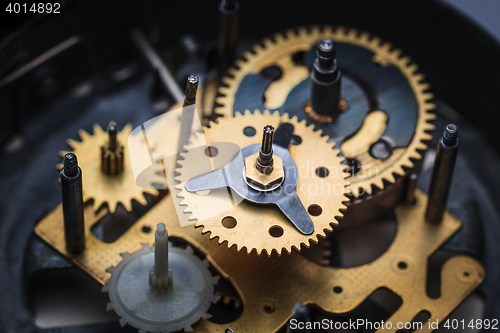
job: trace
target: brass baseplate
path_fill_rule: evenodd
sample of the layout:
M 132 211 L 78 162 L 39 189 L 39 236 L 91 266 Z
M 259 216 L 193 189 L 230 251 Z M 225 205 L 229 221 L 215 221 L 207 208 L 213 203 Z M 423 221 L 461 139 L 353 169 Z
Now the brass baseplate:
M 458 255 L 451 258 L 443 265 L 441 275 L 441 297 L 434 299 L 428 297 L 426 291 L 427 268 L 428 258 L 461 227 L 461 221 L 446 211 L 441 224 L 433 225 L 423 219 L 427 198 L 423 192 L 416 190 L 417 203 L 412 206 L 401 204 L 395 208 L 397 231 L 394 241 L 385 253 L 371 263 L 351 268 L 337 268 L 321 266 L 306 259 L 294 250 L 291 255 L 273 256 L 259 256 L 236 251 L 235 247 L 220 246 L 192 226 L 180 227 L 170 195 L 166 197 L 141 218 L 114 243 L 103 243 L 90 232 L 91 226 L 104 216 L 106 212 L 95 214 L 90 206 L 85 208 L 87 249 L 77 256 L 69 255 L 65 249 L 61 204 L 36 226 L 35 231 L 43 239 L 102 284 L 106 283 L 110 276 L 106 269 L 119 263 L 121 259 L 119 253 L 137 251 L 143 243 L 152 244 L 154 238 L 152 233 L 157 223 L 162 222 L 166 224 L 170 236 L 184 239 L 204 253 L 220 274 L 229 279 L 239 293 L 243 302 L 243 312 L 237 320 L 228 324 L 217 324 L 203 319 L 194 326 L 195 332 L 224 332 L 225 328 L 231 327 L 235 332 L 275 332 L 287 322 L 294 304 L 298 302 L 313 304 L 331 314 L 344 314 L 354 309 L 379 288 L 387 288 L 402 299 L 402 305 L 387 321 L 394 323 L 393 329 L 384 331 L 396 331 L 395 324 L 410 322 L 422 311 L 427 311 L 432 321 L 445 319 L 485 278 L 485 271 L 477 260 L 465 255 Z M 417 332 L 431 332 L 430 328 L 425 324 Z

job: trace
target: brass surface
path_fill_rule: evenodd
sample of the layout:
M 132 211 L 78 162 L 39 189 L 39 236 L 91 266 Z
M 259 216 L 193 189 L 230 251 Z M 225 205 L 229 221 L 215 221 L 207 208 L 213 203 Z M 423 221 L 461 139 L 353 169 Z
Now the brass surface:
M 306 78 L 308 74 L 307 68 L 302 65 L 295 65 L 291 59 L 292 55 L 299 51 L 307 51 L 323 38 L 329 38 L 337 42 L 349 43 L 368 49 L 374 53 L 373 61 L 385 66 L 390 65 L 396 66 L 407 79 L 414 93 L 418 106 L 418 117 L 414 136 L 408 147 L 400 149 L 391 159 L 371 161 L 367 167 L 372 168 L 376 165 L 377 172 L 365 173 L 363 177 L 352 177 L 351 182 L 351 188 L 353 196 L 358 197 L 364 194 L 371 195 L 374 189 L 384 189 L 386 183 L 394 183 L 398 176 L 405 176 L 407 169 L 411 169 L 414 165 L 413 161 L 421 159 L 420 151 L 428 149 L 424 141 L 430 140 L 431 136 L 427 132 L 433 130 L 434 126 L 429 122 L 436 117 L 430 111 L 436 106 L 430 102 L 433 95 L 427 91 L 430 86 L 423 82 L 424 75 L 417 73 L 418 66 L 412 63 L 409 57 L 403 56 L 401 50 L 393 48 L 391 44 L 369 34 L 351 28 L 327 26 L 323 27 L 313 26 L 308 28 L 304 27 L 275 34 L 270 38 L 266 38 L 260 43 L 253 46 L 252 50 L 244 53 L 242 59 L 235 61 L 236 68 L 229 68 L 228 75 L 223 80 L 224 86 L 220 87 L 218 91 L 222 96 L 216 97 L 216 102 L 222 106 L 215 108 L 216 113 L 228 117 L 232 117 L 235 94 L 243 78 L 249 74 L 256 74 L 266 67 L 275 65 L 280 67 L 283 73 L 281 78 L 272 82 L 265 93 L 267 107 L 275 108 L 280 106 L 296 83 Z M 364 156 L 359 156 L 360 160 L 368 158 L 367 153 L 371 146 L 365 146 L 363 152 Z
M 325 124 L 333 122 L 336 118 L 338 114 L 337 113 L 335 117 L 331 116 L 322 115 L 315 112 L 312 107 L 311 102 L 312 101 L 307 101 L 305 105 L 304 106 L 304 110 L 307 115 L 313 120 L 321 124 Z M 339 108 L 340 112 L 344 112 L 348 110 L 348 105 L 345 99 L 341 96 L 340 99 L 339 104 Z
M 162 200 L 112 244 L 105 244 L 91 235 L 90 228 L 99 218 L 88 205 L 85 210 L 87 243 L 87 249 L 80 255 L 69 255 L 65 249 L 61 204 L 35 227 L 36 233 L 56 249 L 103 284 L 109 280 L 108 267 L 117 265 L 121 259 L 119 252 L 131 252 L 139 249 L 142 243 L 153 244 L 153 233 L 146 234 L 142 231 L 145 226 L 153 229 L 158 222 L 165 222 L 170 236 L 182 238 L 204 253 L 221 275 L 229 279 L 239 293 L 243 302 L 243 313 L 236 321 L 226 324 L 218 324 L 204 320 L 194 326 L 194 332 L 222 332 L 229 327 L 238 332 L 276 332 L 290 317 L 293 306 L 298 302 L 313 304 L 331 314 L 344 314 L 352 310 L 379 288 L 387 288 L 401 298 L 403 305 L 387 320 L 393 323 L 410 322 L 421 310 L 429 311 L 431 321 L 444 319 L 485 279 L 485 271 L 478 261 L 466 255 L 458 255 L 449 259 L 442 267 L 441 278 L 441 297 L 434 299 L 426 295 L 427 266 L 428 258 L 461 227 L 461 222 L 447 211 L 441 224 L 433 225 L 425 222 L 424 215 L 427 199 L 425 194 L 418 190 L 415 194 L 417 202 L 413 207 L 403 204 L 396 207 L 397 230 L 394 241 L 385 253 L 371 263 L 351 268 L 336 268 L 317 265 L 296 252 L 286 256 L 257 256 L 221 246 L 192 226 L 180 227 L 170 194 Z M 425 325 L 419 332 L 431 332 L 429 328 Z M 343 288 L 339 294 L 332 291 L 336 287 Z M 402 269 L 398 266 L 400 262 L 405 262 L 406 268 Z
M 270 173 L 264 174 L 259 171 L 256 166 L 256 161 L 260 153 L 258 152 L 245 158 L 245 175 L 248 181 L 264 189 L 269 188 L 276 184 L 280 183 L 283 179 L 284 175 L 283 164 L 282 160 L 279 156 L 273 155 L 273 163 L 272 167 L 273 169 Z
M 175 179 L 181 183 L 176 188 L 179 197 L 184 199 L 180 204 L 187 206 L 183 212 L 191 214 L 191 218 L 196 220 L 196 227 L 203 227 L 203 233 L 210 233 L 210 239 L 218 238 L 218 244 L 226 243 L 228 247 L 234 246 L 239 250 L 249 252 L 256 251 L 259 255 L 263 252 L 270 256 L 275 251 L 279 256 L 284 250 L 289 253 L 294 249 L 300 251 L 302 246 L 309 247 L 310 243 L 316 243 L 319 237 L 323 238 L 338 223 L 336 219 L 341 217 L 347 201 L 347 195 L 346 165 L 341 165 L 343 158 L 338 156 L 339 150 L 333 150 L 335 143 L 328 143 L 328 136 L 321 136 L 321 131 L 314 131 L 314 125 L 306 126 L 306 120 L 299 122 L 295 118 L 289 119 L 287 114 L 280 116 L 278 112 L 270 113 L 266 110 L 263 115 L 257 110 L 252 114 L 248 111 L 243 115 L 238 115 L 233 118 L 220 118 L 217 124 L 211 122 L 211 127 L 204 129 L 205 138 L 210 146 L 217 147 L 217 143 L 226 142 L 236 144 L 240 149 L 253 144 L 260 144 L 264 125 L 270 125 L 278 129 L 280 122 L 288 122 L 294 125 L 294 134 L 302 138 L 301 145 L 289 145 L 289 152 L 296 164 L 298 172 L 297 194 L 306 210 L 312 206 L 322 210 L 318 216 L 309 215 L 316 228 L 312 235 L 303 235 L 275 205 L 259 205 L 244 201 L 235 205 L 227 198 L 227 189 L 213 190 L 208 196 L 186 191 L 183 184 L 194 177 L 207 172 L 203 165 L 220 165 L 219 155 L 210 158 L 200 150 L 192 149 L 180 154 L 184 159 L 177 162 L 182 166 L 177 171 L 180 175 Z M 236 226 L 229 228 L 221 222 L 228 217 L 236 219 Z M 250 126 L 256 130 L 255 135 L 250 137 L 244 134 L 244 129 Z M 323 167 L 329 170 L 327 177 L 320 177 L 317 173 L 317 169 Z M 282 229 L 280 237 L 272 234 L 276 228 Z
M 108 133 L 103 130 L 98 124 L 94 124 L 94 134 L 92 135 L 83 130 L 78 131 L 82 142 L 70 139 L 66 141 L 73 151 L 62 151 L 58 154 L 62 157 L 67 153 L 72 152 L 77 156 L 78 163 L 82 171 L 83 191 L 83 198 L 85 202 L 93 199 L 93 207 L 96 212 L 102 205 L 106 204 L 110 212 L 114 213 L 118 204 L 122 204 L 127 211 L 132 211 L 132 199 L 143 205 L 147 204 L 144 194 L 155 196 L 159 193 L 157 189 L 145 189 L 140 187 L 136 184 L 130 163 L 130 157 L 125 157 L 123 171 L 117 175 L 108 175 L 102 171 L 101 160 L 101 147 L 107 144 L 108 140 Z M 125 152 L 129 152 L 128 145 L 128 138 L 131 131 L 131 125 L 129 124 L 122 129 L 117 135 L 117 139 Z M 163 177 L 158 176 L 159 182 L 164 182 Z M 61 169 L 63 164 L 59 164 L 56 168 Z

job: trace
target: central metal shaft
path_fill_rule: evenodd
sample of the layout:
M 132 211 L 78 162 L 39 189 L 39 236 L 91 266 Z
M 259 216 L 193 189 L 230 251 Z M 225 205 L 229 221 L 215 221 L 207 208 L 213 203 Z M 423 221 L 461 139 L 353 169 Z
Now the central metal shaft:
M 274 127 L 270 125 L 266 125 L 264 128 L 261 148 L 259 152 L 259 156 L 256 162 L 256 166 L 259 171 L 264 174 L 270 174 L 273 170 L 273 151 L 272 146 L 274 138 Z
M 186 91 L 186 95 L 184 103 L 184 106 L 187 106 L 195 104 L 196 100 L 197 89 L 198 87 L 199 79 L 196 75 L 192 75 L 188 77 L 187 82 Z
M 114 151 L 116 150 L 117 146 L 117 132 L 118 132 L 116 123 L 115 122 L 111 122 L 108 127 L 109 143 L 109 150 Z
M 313 65 L 313 69 L 311 73 L 311 103 L 312 109 L 317 118 L 329 118 L 331 122 L 337 117 L 340 112 L 339 102 L 340 104 L 341 73 L 337 64 L 336 55 L 336 50 L 334 42 L 329 39 L 324 39 L 319 42 L 317 52 L 317 57 Z

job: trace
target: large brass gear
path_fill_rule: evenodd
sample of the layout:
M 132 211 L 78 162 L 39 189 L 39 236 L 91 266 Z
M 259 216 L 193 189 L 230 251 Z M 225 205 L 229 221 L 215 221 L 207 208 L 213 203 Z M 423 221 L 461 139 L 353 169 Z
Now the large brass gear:
M 262 115 L 257 109 L 252 115 L 248 109 L 244 115 L 237 115 L 233 118 L 221 118 L 218 123 L 211 123 L 211 127 L 204 130 L 207 143 L 232 142 L 241 148 L 261 142 L 263 126 L 271 125 L 277 128 L 281 122 L 288 122 L 294 125 L 294 135 L 299 135 L 303 142 L 297 145 L 290 145 L 289 152 L 296 164 L 299 171 L 297 193 L 306 209 L 311 206 L 321 207 L 318 216 L 311 216 L 315 229 L 312 235 L 304 235 L 295 228 L 278 208 L 273 205 L 257 205 L 244 201 L 236 205 L 225 206 L 221 213 L 213 214 L 213 208 L 221 206 L 218 196 L 202 195 L 186 191 L 183 184 L 192 178 L 206 172 L 200 169 L 204 159 L 211 158 L 198 153 L 193 149 L 181 154 L 184 159 L 178 162 L 182 167 L 176 170 L 181 175 L 175 178 L 182 184 L 176 186 L 178 197 L 185 199 L 180 203 L 188 207 L 184 210 L 197 220 L 196 227 L 203 227 L 202 233 L 210 233 L 210 239 L 218 238 L 219 245 L 226 242 L 228 247 L 236 246 L 237 250 L 245 249 L 249 253 L 255 250 L 259 256 L 263 251 L 269 255 L 275 252 L 280 256 L 283 249 L 290 253 L 293 248 L 300 251 L 302 244 L 308 249 L 310 242 L 317 243 L 319 237 L 324 238 L 327 232 L 332 232 L 332 226 L 338 224 L 336 218 L 342 217 L 342 211 L 346 209 L 344 202 L 348 201 L 346 196 L 348 183 L 345 171 L 346 166 L 341 164 L 343 158 L 338 156 L 340 150 L 333 150 L 335 144 L 327 142 L 329 137 L 323 136 L 311 126 L 306 126 L 305 121 L 299 122 L 294 118 L 289 119 L 288 115 L 280 116 L 278 112 L 271 113 L 266 110 Z M 334 193 L 311 195 L 311 187 L 318 189 L 330 188 L 339 191 Z M 223 225 L 223 218 L 231 217 L 236 220 L 236 226 L 231 228 Z M 320 177 L 315 169 L 326 166 L 330 173 L 325 177 Z M 257 132 L 251 137 L 244 135 L 244 129 L 250 126 Z M 281 236 L 271 235 L 276 228 L 282 229 Z
M 430 101 L 434 96 L 428 92 L 429 85 L 423 82 L 424 75 L 417 73 L 418 67 L 412 63 L 409 57 L 403 56 L 401 50 L 392 48 L 392 45 L 368 34 L 351 28 L 326 26 L 312 26 L 288 30 L 274 35 L 253 46 L 251 50 L 244 53 L 243 58 L 236 61 L 236 68 L 230 68 L 227 76 L 223 78 L 223 84 L 218 91 L 220 96 L 216 98 L 216 103 L 220 106 L 215 108 L 216 113 L 225 117 L 230 117 L 239 110 L 233 109 L 236 93 L 242 81 L 247 75 L 259 73 L 264 68 L 275 65 L 280 67 L 283 73 L 280 79 L 267 87 L 265 94 L 265 106 L 272 109 L 283 103 L 291 89 L 308 77 L 309 73 L 307 66 L 300 66 L 293 63 L 292 56 L 296 51 L 309 51 L 320 39 L 329 38 L 338 43 L 347 43 L 362 47 L 374 53 L 372 61 L 383 67 L 390 65 L 397 67 L 406 78 L 413 91 L 418 107 L 418 117 L 413 137 L 407 148 L 398 148 L 394 150 L 392 157 L 385 160 L 372 158 L 367 152 L 373 140 L 351 138 L 349 151 L 356 156 L 349 156 L 343 143 L 340 148 L 346 157 L 357 157 L 366 172 L 351 179 L 351 187 L 352 195 L 357 198 L 364 194 L 371 195 L 378 189 L 384 189 L 387 183 L 393 184 L 399 176 L 405 176 L 407 170 L 413 168 L 415 160 L 421 159 L 421 151 L 428 149 L 424 142 L 431 139 L 431 135 L 427 132 L 433 130 L 434 126 L 429 122 L 436 117 L 431 111 L 435 106 Z M 380 116 L 376 111 L 368 113 L 372 119 L 365 118 L 365 125 L 357 130 L 361 137 L 370 131 L 373 136 L 379 129 L 375 129 L 369 122 Z M 378 122 L 382 124 L 387 119 L 381 118 Z M 372 167 L 376 167 L 377 172 L 372 172 Z
M 140 187 L 136 184 L 129 157 L 125 155 L 123 171 L 120 174 L 112 176 L 105 174 L 101 168 L 101 148 L 108 140 L 108 133 L 103 130 L 97 123 L 93 126 L 94 134 L 92 135 L 83 130 L 79 130 L 79 135 L 82 141 L 77 141 L 69 138 L 66 143 L 73 149 L 72 152 L 77 156 L 78 162 L 83 174 L 82 178 L 83 184 L 83 198 L 84 202 L 92 199 L 95 212 L 100 209 L 102 205 L 107 204 L 110 213 L 114 213 L 120 202 L 127 211 L 132 211 L 132 199 L 143 205 L 147 204 L 144 194 L 148 194 L 156 197 L 159 193 L 157 189 L 145 189 Z M 132 128 L 129 123 L 117 135 L 117 139 L 126 155 L 129 153 L 129 136 Z M 158 177 L 157 182 L 164 183 L 164 178 L 152 173 L 152 177 Z M 71 151 L 62 151 L 58 154 L 62 157 Z M 63 164 L 59 164 L 56 168 L 61 169 Z

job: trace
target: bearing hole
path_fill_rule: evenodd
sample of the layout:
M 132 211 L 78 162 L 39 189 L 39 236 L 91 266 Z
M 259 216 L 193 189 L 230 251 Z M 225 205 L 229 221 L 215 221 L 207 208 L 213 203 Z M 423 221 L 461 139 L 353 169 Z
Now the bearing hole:
M 279 66 L 273 65 L 274 66 L 270 66 L 263 68 L 259 74 L 266 78 L 270 79 L 273 81 L 277 80 L 282 77 L 283 72 Z
M 342 287 L 338 286 L 335 286 L 333 289 L 334 293 L 338 294 L 342 293 L 343 290 Z
M 321 215 L 322 211 L 322 207 L 316 204 L 313 204 L 308 207 L 308 213 L 313 216 L 317 216 Z
M 466 277 L 470 276 L 470 273 L 467 271 L 466 271 L 462 274 Z
M 147 226 L 143 226 L 141 230 L 143 233 L 148 234 L 152 231 L 151 227 Z
M 205 149 L 205 155 L 209 157 L 214 157 L 218 155 L 218 149 L 215 147 L 210 146 Z
M 292 135 L 292 137 L 290 143 L 293 145 L 300 145 L 302 142 L 302 138 L 300 136 L 296 135 Z
M 316 170 L 316 175 L 319 177 L 324 178 L 328 176 L 329 174 L 329 170 L 325 167 L 318 167 Z
M 378 141 L 371 145 L 370 149 L 369 149 L 371 156 L 377 159 L 385 160 L 386 159 L 390 157 L 392 152 L 392 147 L 390 143 L 386 140 L 382 139 L 379 139 Z
M 401 260 L 398 264 L 398 268 L 403 269 L 401 270 L 407 269 L 408 266 L 406 262 L 402 261 Z
M 277 225 L 273 226 L 271 226 L 269 230 L 269 234 L 273 237 L 277 238 L 282 236 L 284 233 L 284 231 L 282 227 Z
M 243 131 L 244 135 L 248 136 L 246 137 L 251 137 L 255 136 L 256 132 L 255 128 L 254 127 L 248 126 L 249 127 L 245 127 Z
M 267 304 L 265 305 L 264 306 L 264 311 L 269 314 L 274 313 L 276 309 L 275 308 L 273 305 Z
M 300 65 L 305 65 L 306 63 L 306 57 L 305 57 L 307 53 L 304 51 L 298 51 L 292 55 L 292 60 L 293 60 L 295 64 Z
M 233 228 L 237 225 L 237 222 L 235 218 L 231 216 L 227 216 L 222 219 L 222 225 L 226 228 L 232 229 Z

